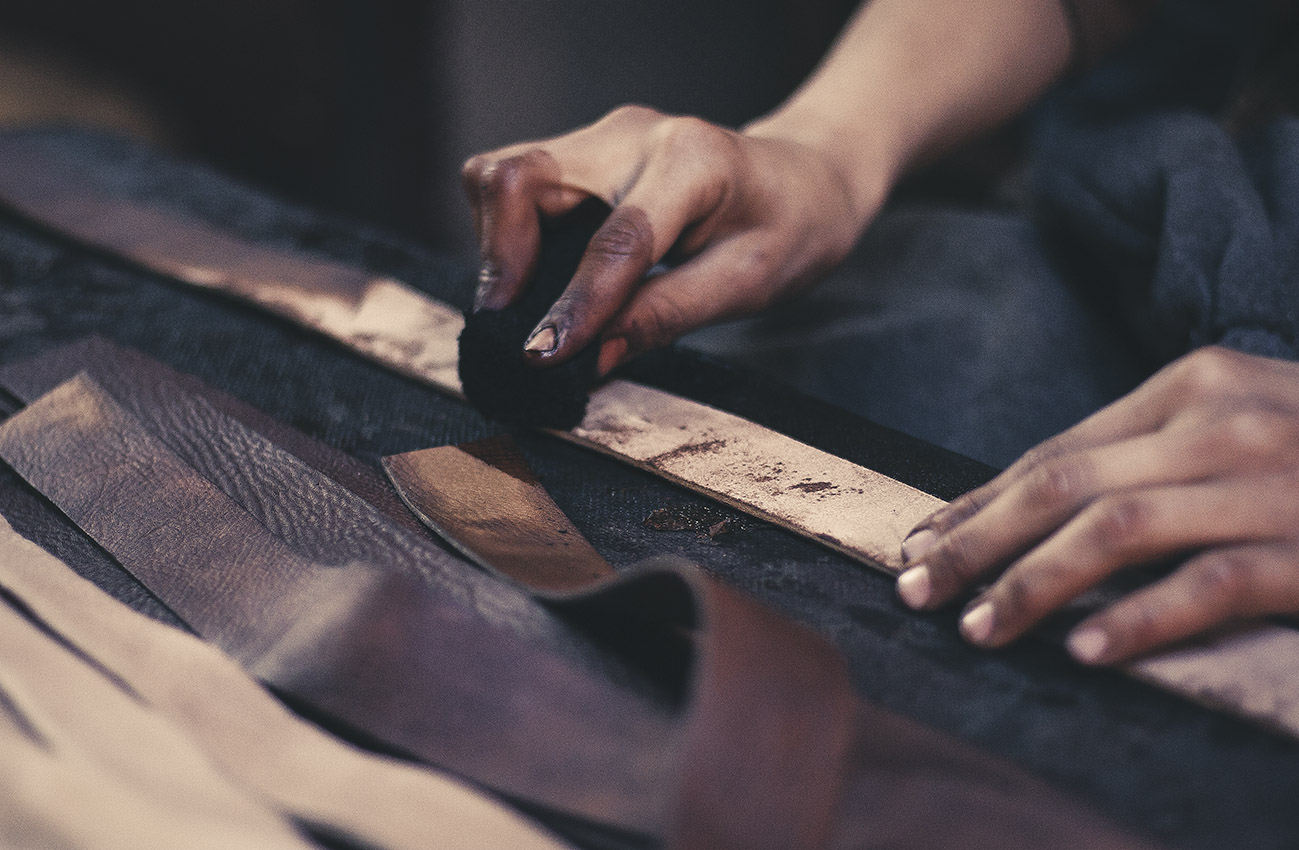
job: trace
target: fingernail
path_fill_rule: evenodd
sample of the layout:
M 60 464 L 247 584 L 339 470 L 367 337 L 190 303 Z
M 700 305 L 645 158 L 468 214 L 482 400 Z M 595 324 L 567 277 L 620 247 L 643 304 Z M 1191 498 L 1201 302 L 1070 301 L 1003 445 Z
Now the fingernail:
M 923 558 L 937 540 L 937 533 L 928 527 L 914 532 L 902 542 L 902 554 L 904 563 L 910 564 Z
M 902 573 L 899 577 L 896 585 L 898 594 L 905 603 L 913 609 L 920 609 L 928 603 L 931 595 L 931 581 L 928 568 L 924 566 L 917 566 Z
M 546 354 L 554 351 L 557 346 L 557 334 L 554 325 L 546 325 L 535 330 L 525 343 L 523 350 L 531 354 Z
M 597 362 L 597 373 L 602 377 L 606 375 L 621 364 L 627 353 L 629 348 L 628 340 L 623 337 L 614 337 L 603 342 L 599 351 Z
M 1076 660 L 1085 664 L 1096 664 L 1102 660 L 1108 647 L 1109 641 L 1107 636 L 1101 629 L 1094 627 L 1085 627 L 1072 632 L 1066 641 L 1067 649 Z
M 994 609 L 992 603 L 986 601 L 977 605 L 960 619 L 960 628 L 967 639 L 974 643 L 979 644 L 985 643 L 992 634 L 994 622 Z

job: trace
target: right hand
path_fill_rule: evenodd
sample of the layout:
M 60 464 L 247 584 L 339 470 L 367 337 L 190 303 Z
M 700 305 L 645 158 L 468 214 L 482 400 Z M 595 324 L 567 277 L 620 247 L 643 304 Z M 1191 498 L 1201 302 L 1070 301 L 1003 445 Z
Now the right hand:
M 589 126 L 550 140 L 519 144 L 470 158 L 461 174 L 473 209 L 483 261 L 475 308 L 500 309 L 511 303 L 528 283 L 538 255 L 541 218 L 560 215 L 594 194 L 609 203 L 614 211 L 593 238 L 570 285 L 537 327 L 527 346 L 530 360 L 540 365 L 564 361 L 591 343 L 600 343 L 599 368 L 602 375 L 637 353 L 659 346 L 708 323 L 757 312 L 806 288 L 845 256 L 878 209 L 888 188 L 884 181 L 863 199 L 829 157 L 810 145 L 769 134 L 732 131 L 695 118 L 668 116 L 646 107 L 623 106 Z M 664 258 L 675 266 L 647 280 L 650 268 Z

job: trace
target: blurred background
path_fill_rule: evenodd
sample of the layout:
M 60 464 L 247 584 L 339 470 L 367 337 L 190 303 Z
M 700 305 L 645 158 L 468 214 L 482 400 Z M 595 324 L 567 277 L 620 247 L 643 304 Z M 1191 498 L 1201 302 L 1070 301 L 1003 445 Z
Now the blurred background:
M 467 258 L 474 256 L 472 233 L 458 181 L 459 165 L 469 154 L 519 140 L 555 134 L 595 119 L 618 103 L 638 102 L 735 126 L 772 108 L 811 70 L 857 3 L 852 0 L 400 0 L 0 0 L 0 125 L 78 122 L 133 136 L 204 161 L 282 196 L 372 222 Z

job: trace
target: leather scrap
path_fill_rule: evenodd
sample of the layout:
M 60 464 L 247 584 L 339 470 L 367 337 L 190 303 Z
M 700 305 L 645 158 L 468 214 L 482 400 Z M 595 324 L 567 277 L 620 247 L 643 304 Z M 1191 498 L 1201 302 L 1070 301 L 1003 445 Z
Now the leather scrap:
M 555 505 L 507 437 L 497 438 L 385 457 L 382 464 L 404 502 L 419 519 L 476 564 L 502 574 L 534 590 L 557 592 L 580 590 L 615 572 Z M 485 497 L 484 489 L 491 489 L 491 497 Z
M 670 563 L 635 571 L 612 582 L 592 581 L 585 592 L 562 594 L 540 584 L 532 587 L 549 606 L 571 618 L 626 632 L 654 626 L 664 639 L 674 633 L 693 635 L 680 778 L 665 836 L 668 848 L 1025 847 L 1132 848 L 1149 846 L 1108 826 L 1087 809 L 984 754 L 856 698 L 844 662 L 827 641 L 687 564 Z M 540 559 L 554 558 L 555 547 L 568 542 L 550 518 L 559 507 L 539 508 L 545 489 L 510 486 L 527 464 L 508 437 L 490 442 L 491 463 L 480 463 L 468 477 L 464 457 L 483 452 L 480 446 L 444 447 L 385 458 L 385 469 L 407 505 L 463 551 L 485 541 L 475 560 L 488 560 L 496 541 L 480 532 L 479 516 L 511 517 L 515 551 L 533 545 Z M 480 502 L 472 516 L 462 517 L 456 490 Z
M 198 748 L 218 773 L 276 814 L 310 829 L 386 850 L 495 850 L 504 846 L 521 850 L 563 850 L 565 845 L 501 803 L 445 775 L 387 757 L 367 753 L 332 736 L 293 714 L 215 647 L 137 613 L 78 576 L 43 549 L 19 536 L 0 518 L 0 590 L 30 621 L 22 636 L 26 649 L 6 631 L 0 669 L 8 673 L 20 661 L 23 672 L 60 688 L 88 678 L 87 693 L 57 699 L 62 710 L 100 716 L 106 728 L 98 730 L 101 746 L 119 746 L 162 764 L 175 759 L 173 729 L 182 736 L 181 749 Z M 86 818 L 96 847 L 203 846 L 193 834 L 159 843 L 141 840 L 140 831 L 151 819 L 142 815 L 109 829 L 104 821 L 85 816 L 83 808 L 63 804 L 72 795 L 58 794 L 58 810 L 41 818 L 46 824 Z M 163 737 L 130 734 L 140 722 L 168 725 Z M 274 847 L 269 835 L 240 837 L 239 846 Z M 230 811 L 226 817 L 250 831 L 257 822 L 245 812 Z M 17 629 L 7 607 L 0 603 L 0 629 Z M 199 817 L 185 816 L 180 821 L 195 830 L 211 830 Z M 174 791 L 155 792 L 154 800 L 174 800 Z M 214 836 L 226 841 L 229 824 L 217 827 Z M 133 721 L 137 714 L 156 714 L 157 721 Z M 217 809 L 210 793 L 205 792 L 204 809 Z M 7 750 L 0 763 L 14 765 L 14 754 Z M 110 788 L 121 782 L 100 781 L 95 787 Z M 82 664 L 70 664 L 62 655 L 75 656 Z M 193 766 L 176 779 L 187 781 Z
M 673 755 L 668 710 L 627 681 L 545 645 L 543 629 L 528 638 L 516 630 L 536 619 L 552 632 L 561 627 L 522 596 L 502 608 L 510 594 L 452 593 L 391 569 L 361 562 L 323 564 L 299 555 L 172 452 L 87 378 L 81 376 L 55 389 L 0 426 L 0 455 L 195 629 L 286 695 L 353 730 L 521 800 L 634 832 L 653 833 L 662 819 L 662 802 L 654 790 L 664 787 Z M 273 506 L 277 490 L 256 492 L 256 498 Z M 349 523 L 352 518 L 320 515 L 314 521 Z M 287 473 L 273 461 L 267 482 Z M 500 699 L 502 682 L 512 683 L 510 699 Z

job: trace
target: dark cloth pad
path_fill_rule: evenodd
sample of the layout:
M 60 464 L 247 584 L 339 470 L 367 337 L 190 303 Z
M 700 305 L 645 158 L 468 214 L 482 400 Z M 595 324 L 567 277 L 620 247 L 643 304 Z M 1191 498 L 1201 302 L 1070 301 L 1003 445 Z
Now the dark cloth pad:
M 571 281 L 588 244 L 608 215 L 611 209 L 598 198 L 590 198 L 565 215 L 542 223 L 540 249 L 535 272 L 525 291 L 513 304 L 502 310 L 469 311 L 460 340 L 459 370 L 464 394 L 488 418 L 514 425 L 567 429 L 576 426 L 584 416 L 589 390 L 596 380 L 597 344 L 589 345 L 570 360 L 557 366 L 536 367 L 527 363 L 522 349 L 530 334 Z

